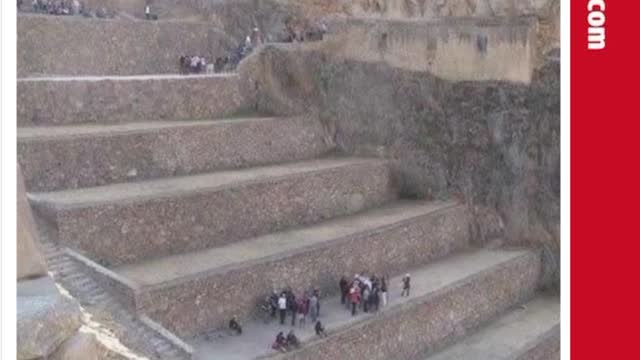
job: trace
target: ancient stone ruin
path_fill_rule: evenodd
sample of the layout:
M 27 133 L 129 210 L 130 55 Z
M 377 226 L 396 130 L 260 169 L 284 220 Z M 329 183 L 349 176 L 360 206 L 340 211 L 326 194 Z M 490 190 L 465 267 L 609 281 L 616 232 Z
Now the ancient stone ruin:
M 373 1 L 234 1 L 158 0 L 151 3 L 158 20 L 144 20 L 144 0 L 111 0 L 102 4 L 116 15 L 106 18 L 18 13 L 18 160 L 19 166 L 18 359 L 438 359 L 559 359 L 559 52 L 558 1 L 455 0 Z M 320 317 L 329 336 L 317 337 L 311 324 L 295 328 L 303 346 L 283 354 L 270 348 L 276 333 L 293 327 L 263 321 L 259 306 L 266 296 L 287 286 L 299 292 L 316 287 L 321 295 Z M 377 312 L 352 316 L 340 303 L 338 279 L 364 273 L 389 277 L 389 303 Z M 232 50 L 256 26 L 265 39 L 232 72 L 179 75 L 178 57 L 190 53 L 213 59 Z M 280 43 L 287 18 L 309 25 L 321 21 L 329 29 L 321 41 Z M 411 296 L 400 297 L 401 277 L 410 272 L 412 280 Z M 234 315 L 245 328 L 241 336 L 230 335 L 226 326 Z

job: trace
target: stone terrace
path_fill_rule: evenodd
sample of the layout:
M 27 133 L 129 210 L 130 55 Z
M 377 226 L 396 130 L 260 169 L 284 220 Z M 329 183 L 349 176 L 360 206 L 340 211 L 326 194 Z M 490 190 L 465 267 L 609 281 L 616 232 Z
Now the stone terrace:
M 391 159 L 354 157 L 339 152 L 317 118 L 307 113 L 287 118 L 254 112 L 255 96 L 244 74 L 186 76 L 167 74 L 150 75 L 147 69 L 118 72 L 92 66 L 77 72 L 73 56 L 51 54 L 47 64 L 29 64 L 31 55 L 20 57 L 21 77 L 18 82 L 18 158 L 39 223 L 61 251 L 154 331 L 180 344 L 174 333 L 194 346 L 197 359 L 242 359 L 271 356 L 300 359 L 416 359 L 457 341 L 514 307 L 535 297 L 541 272 L 541 254 L 537 249 L 486 250 L 472 247 L 470 209 L 457 201 L 424 201 L 399 199 L 397 175 Z M 280 326 L 253 321 L 257 303 L 274 289 L 286 286 L 299 290 L 315 285 L 323 293 L 321 316 L 330 336 L 317 340 L 308 329 L 299 332 L 305 346 L 288 354 L 276 354 L 268 348 Z M 484 353 L 513 346 L 526 351 L 550 351 L 557 334 L 545 332 L 553 317 L 538 313 L 538 302 L 530 307 L 532 314 L 514 321 L 511 314 L 468 339 L 490 339 Z M 335 297 L 338 277 L 363 271 L 391 275 L 390 305 L 377 314 L 350 316 Z M 243 337 L 229 337 L 219 331 L 233 314 L 247 325 Z M 399 298 L 399 275 L 411 271 L 413 288 L 410 298 Z M 497 342 L 511 328 L 541 323 L 545 325 L 518 332 L 511 344 Z M 58 29 L 61 19 L 37 16 L 38 27 Z M 449 351 L 467 359 L 472 352 L 462 343 Z M 26 39 L 28 29 L 19 26 L 19 38 Z M 95 26 L 87 20 L 72 19 L 84 26 Z M 192 354 L 188 346 L 182 346 L 187 357 Z M 153 355 L 163 359 L 162 350 Z M 96 26 L 113 26 L 106 22 Z
M 195 341 L 195 358 L 205 360 L 221 358 L 228 359 L 241 359 L 258 358 L 315 359 L 407 359 L 457 338 L 462 338 L 467 330 L 505 310 L 512 304 L 529 298 L 539 275 L 540 266 L 539 253 L 524 251 L 491 251 L 479 250 L 454 255 L 417 269 L 410 269 L 413 281 L 411 297 L 400 297 L 401 276 L 390 279 L 389 304 L 377 313 L 364 314 L 361 309 L 354 318 L 337 297 L 329 298 L 321 304 L 321 319 L 329 335 L 326 339 L 317 338 L 310 323 L 305 329 L 297 329 L 296 333 L 305 344 L 302 349 L 283 355 L 269 348 L 279 330 L 287 332 L 293 327 L 257 322 L 247 324 L 245 333 L 240 337 L 216 333 L 209 334 Z

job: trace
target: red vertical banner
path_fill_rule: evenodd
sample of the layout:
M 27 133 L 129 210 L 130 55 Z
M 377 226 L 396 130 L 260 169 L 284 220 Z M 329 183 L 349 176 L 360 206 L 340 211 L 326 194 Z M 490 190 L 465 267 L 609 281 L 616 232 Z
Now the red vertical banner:
M 640 104 L 640 96 L 636 88 L 639 84 L 640 50 L 640 2 L 616 0 L 572 0 L 571 5 L 571 336 L 571 353 L 573 359 L 639 359 L 635 347 L 640 331 L 640 306 L 636 293 L 640 284 L 640 232 L 634 228 L 640 221 L 638 208 L 640 181 L 640 116 L 637 109 Z

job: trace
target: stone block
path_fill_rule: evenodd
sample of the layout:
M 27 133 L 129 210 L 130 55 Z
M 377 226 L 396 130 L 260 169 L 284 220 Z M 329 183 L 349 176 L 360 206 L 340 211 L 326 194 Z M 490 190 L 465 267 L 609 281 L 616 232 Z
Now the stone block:
M 61 344 L 75 333 L 80 326 L 81 313 L 78 305 L 74 300 L 60 293 L 50 277 L 42 277 L 38 279 L 18 282 L 17 291 L 17 332 L 18 360 L 36 359 L 48 356 Z

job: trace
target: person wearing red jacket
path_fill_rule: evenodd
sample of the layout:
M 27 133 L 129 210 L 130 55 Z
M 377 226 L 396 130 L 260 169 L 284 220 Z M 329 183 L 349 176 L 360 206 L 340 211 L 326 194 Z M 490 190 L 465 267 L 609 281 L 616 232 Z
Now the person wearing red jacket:
M 303 296 L 298 299 L 297 309 L 298 313 L 299 321 L 299 326 L 302 327 L 306 326 L 306 318 L 309 312 L 309 300 L 306 294 L 306 292 Z
M 360 292 L 358 286 L 354 286 L 350 289 L 349 294 L 349 299 L 351 303 L 352 311 L 352 316 L 356 315 L 357 308 L 359 303 L 360 303 Z

